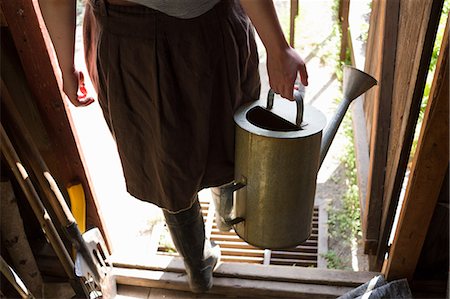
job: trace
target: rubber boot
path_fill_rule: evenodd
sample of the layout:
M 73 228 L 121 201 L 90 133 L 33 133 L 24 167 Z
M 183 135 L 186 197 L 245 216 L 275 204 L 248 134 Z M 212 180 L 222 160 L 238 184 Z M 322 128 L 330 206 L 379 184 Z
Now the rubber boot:
M 215 208 L 215 216 L 216 224 L 218 229 L 223 232 L 227 232 L 231 230 L 232 226 L 226 223 L 224 219 L 229 219 L 231 214 L 232 206 L 233 198 L 232 200 L 233 193 L 225 192 L 224 189 L 228 184 L 222 186 L 210 188 Z
M 197 200 L 190 209 L 174 214 L 167 211 L 163 210 L 166 221 L 168 227 L 174 244 L 178 252 L 183 258 L 190 288 L 193 293 L 200 293 L 208 291 L 213 286 L 213 271 L 220 258 L 220 249 L 218 245 L 213 244 L 205 238 L 205 230 L 199 202 Z

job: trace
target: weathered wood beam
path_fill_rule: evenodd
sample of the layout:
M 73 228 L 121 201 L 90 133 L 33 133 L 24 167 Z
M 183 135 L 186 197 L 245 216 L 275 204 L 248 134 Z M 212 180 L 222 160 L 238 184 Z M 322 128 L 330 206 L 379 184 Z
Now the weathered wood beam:
M 102 232 L 109 247 L 109 238 L 101 219 L 102 219 L 89 177 L 87 170 L 84 165 L 84 159 L 79 150 L 77 138 L 65 97 L 60 88 L 61 78 L 55 74 L 59 74 L 56 56 L 54 52 L 36 0 L 19 0 L 15 1 L 1 0 L 0 6 L 10 30 L 27 78 L 28 84 L 32 92 L 51 141 L 51 146 L 47 148 L 40 148 L 41 152 L 50 169 L 61 184 L 66 188 L 72 184 L 78 182 L 82 184 L 86 195 L 87 215 L 87 223 L 89 227 L 98 227 Z
M 306 298 L 311 299 L 315 298 L 319 299 L 331 298 L 335 298 L 351 290 L 351 288 L 325 285 L 315 285 L 283 282 L 261 281 L 256 281 L 238 278 L 223 278 L 219 277 L 214 279 L 214 285 L 208 294 L 220 294 L 228 296 L 235 296 L 247 298 L 255 297 L 260 298 Z M 124 269 L 115 269 L 114 273 L 118 285 L 128 285 L 152 288 L 170 289 L 182 291 L 189 291 L 186 275 L 181 275 L 177 273 L 163 272 L 146 270 Z
M 299 298 L 335 298 L 373 278 L 378 273 L 370 272 L 359 272 L 336 270 L 331 270 L 297 267 L 253 265 L 237 263 L 221 263 L 214 273 L 214 286 L 209 293 L 214 294 L 234 295 L 240 297 L 266 297 L 288 298 L 292 297 Z M 165 266 L 161 264 L 161 269 L 141 267 L 134 265 L 125 268 L 115 264 L 115 274 L 118 285 L 130 285 L 157 288 L 161 288 L 181 290 L 188 290 L 186 275 L 179 275 L 185 271 L 181 259 L 175 258 L 167 261 Z
M 365 94 L 363 94 L 351 104 L 352 118 L 352 126 L 353 130 L 356 165 L 357 182 L 360 206 L 360 218 L 363 219 L 365 209 L 369 168 L 369 145 L 366 126 L 367 122 L 364 110 Z M 349 22 L 347 38 L 347 45 L 350 55 L 351 65 L 359 69 L 364 69 L 363 64 L 366 56 L 361 53 L 360 42 L 356 41 L 351 25 Z M 355 46 L 358 52 L 355 56 Z
M 395 213 L 400 195 L 410 153 L 424 90 L 436 34 L 442 10 L 443 0 L 424 0 L 422 1 L 401 1 L 398 34 L 398 42 L 395 65 L 395 79 L 393 93 L 392 109 L 390 125 L 390 133 L 384 185 L 383 206 L 376 263 L 372 269 L 380 270 L 382 266 L 385 255 L 388 250 L 388 242 L 394 220 Z
M 254 280 L 265 280 L 285 282 L 313 284 L 324 284 L 336 286 L 355 287 L 361 285 L 380 273 L 363 271 L 358 272 L 341 270 L 311 268 L 305 267 L 291 267 L 272 265 L 268 266 L 259 264 L 233 263 L 226 262 L 220 264 L 214 272 L 216 277 L 240 278 Z M 177 257 L 160 256 L 158 255 L 156 259 L 155 256 L 149 258 L 148 262 L 138 261 L 113 261 L 114 267 L 169 272 L 184 272 L 184 265 L 182 259 Z
M 349 44 L 349 16 L 350 4 L 350 0 L 340 0 L 339 5 L 339 20 L 341 24 L 341 35 L 340 56 L 340 61 L 345 61 L 346 59 L 346 54 Z
M 295 20 L 298 15 L 298 10 L 299 0 L 291 0 L 290 3 L 290 27 L 289 40 L 289 44 L 292 46 L 290 47 L 295 47 Z
M 368 45 L 368 55 L 366 59 L 365 71 L 373 75 L 378 79 L 378 85 L 368 91 L 365 97 L 365 105 L 369 107 L 370 115 L 367 119 L 370 123 L 370 154 L 369 175 L 367 187 L 367 194 L 365 199 L 363 219 L 363 228 L 364 250 L 366 254 L 375 255 L 378 247 L 379 233 L 383 200 L 385 169 L 387 158 L 387 146 L 389 139 L 389 132 L 391 113 L 391 107 L 395 68 L 400 2 L 399 0 L 385 1 L 373 1 L 374 10 L 371 18 Z
M 384 262 L 383 272 L 388 280 L 406 277 L 412 279 L 438 199 L 442 184 L 448 168 L 449 162 L 448 156 L 449 152 L 449 56 L 448 23 L 445 32 L 428 102 L 418 143 L 417 150 L 415 154 L 402 208 L 400 214 L 398 225 L 388 259 Z

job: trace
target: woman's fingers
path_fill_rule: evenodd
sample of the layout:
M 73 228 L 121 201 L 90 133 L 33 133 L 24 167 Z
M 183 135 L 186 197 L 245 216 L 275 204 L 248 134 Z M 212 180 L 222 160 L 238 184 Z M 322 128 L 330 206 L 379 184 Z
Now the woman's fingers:
M 295 83 L 298 76 L 300 76 L 300 81 L 304 86 L 308 86 L 308 75 L 306 66 L 303 60 L 293 48 L 289 48 L 275 55 L 268 55 L 267 65 L 271 89 L 276 93 L 289 100 L 294 100 L 293 93 Z
M 87 106 L 93 103 L 94 99 L 88 96 L 86 87 L 85 86 L 84 74 L 78 71 L 74 71 L 74 72 L 68 75 L 64 76 L 63 81 L 63 90 L 72 104 L 77 107 L 82 107 Z
M 304 62 L 300 64 L 299 68 L 298 72 L 299 71 L 301 83 L 305 86 L 308 86 L 308 75 L 306 66 Z
M 83 72 L 79 71 L 78 74 L 78 85 L 76 105 L 78 107 L 82 107 L 87 106 L 93 103 L 94 101 L 93 97 L 88 97 L 87 94 L 87 90 L 85 86 L 84 76 Z

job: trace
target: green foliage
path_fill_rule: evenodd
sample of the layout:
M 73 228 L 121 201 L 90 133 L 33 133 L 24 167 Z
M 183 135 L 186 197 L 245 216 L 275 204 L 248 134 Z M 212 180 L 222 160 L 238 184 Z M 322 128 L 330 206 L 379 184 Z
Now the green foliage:
M 434 71 L 435 67 L 436 67 L 437 61 L 439 54 L 443 36 L 447 19 L 450 8 L 450 0 L 445 0 L 444 2 L 443 9 L 441 14 L 440 21 L 433 50 L 432 56 L 430 64 L 430 71 Z
M 343 37 L 342 34 L 342 30 L 341 21 L 339 17 L 339 10 L 340 0 L 334 0 L 332 5 L 332 9 L 334 22 L 332 33 L 333 44 L 334 48 L 330 49 L 330 53 L 328 55 L 332 60 L 332 64 L 334 64 L 335 72 L 338 81 L 342 81 L 343 77 L 343 65 L 351 65 L 351 53 L 349 48 L 347 46 L 345 60 L 343 61 L 340 60 L 340 54 L 341 42 Z
M 330 209 L 328 222 L 329 228 L 329 233 L 331 237 L 338 238 L 348 245 L 350 245 L 352 239 L 356 238 L 361 235 L 360 207 L 359 196 L 359 190 L 357 185 L 356 158 L 351 115 L 347 114 L 344 119 L 341 128 L 346 140 L 344 150 L 340 161 L 344 165 L 346 174 L 346 185 L 347 189 L 345 194 L 342 199 L 342 205 L 340 209 Z M 340 48 L 336 47 L 335 51 L 336 63 L 336 74 L 339 81 L 342 81 L 342 70 L 344 65 L 351 64 L 350 57 L 350 51 L 347 50 L 345 61 L 339 61 L 339 56 Z M 334 8 L 336 17 L 338 8 L 339 1 L 336 0 Z M 337 26 L 337 32 L 340 32 L 340 26 Z M 342 97 L 338 97 L 335 101 L 337 102 Z
M 336 269 L 345 270 L 346 268 L 345 264 L 347 264 L 333 251 L 331 250 L 321 256 L 323 256 L 327 262 L 327 268 L 330 269 Z
M 450 9 L 450 0 L 445 0 L 444 3 L 436 36 L 435 42 L 433 48 L 432 56 L 430 61 L 429 72 L 424 92 L 423 99 L 421 106 L 421 115 L 418 121 L 422 121 L 423 113 L 426 107 L 427 102 L 431 88 L 432 80 L 437 63 L 439 55 L 445 28 L 447 21 L 448 16 Z
M 361 235 L 360 207 L 359 196 L 359 190 L 357 184 L 356 162 L 352 126 L 352 121 L 350 115 L 348 115 L 344 118 L 343 125 L 343 133 L 346 138 L 346 143 L 341 160 L 341 161 L 345 167 L 346 175 L 346 183 L 347 189 L 342 201 L 342 209 L 330 211 L 329 218 L 329 225 L 333 227 L 331 234 L 335 237 L 339 237 L 348 242 Z

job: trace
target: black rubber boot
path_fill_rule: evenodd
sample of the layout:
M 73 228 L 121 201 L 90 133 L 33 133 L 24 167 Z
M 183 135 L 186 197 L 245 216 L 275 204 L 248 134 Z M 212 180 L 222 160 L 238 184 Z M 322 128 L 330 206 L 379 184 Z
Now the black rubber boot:
M 210 241 L 205 238 L 205 230 L 199 202 L 197 200 L 190 209 L 174 214 L 168 212 L 163 210 L 166 221 L 168 227 L 175 246 L 179 254 L 183 257 L 190 288 L 192 292 L 199 293 L 208 291 L 213 286 L 213 270 L 220 258 L 220 249 L 218 245 L 212 245 Z
M 217 227 L 219 231 L 226 232 L 230 231 L 232 227 L 231 225 L 226 223 L 225 219 L 229 219 L 231 217 L 231 213 L 233 202 L 233 192 L 225 192 L 226 188 L 229 184 L 224 185 L 210 188 L 215 208 L 215 218 Z

